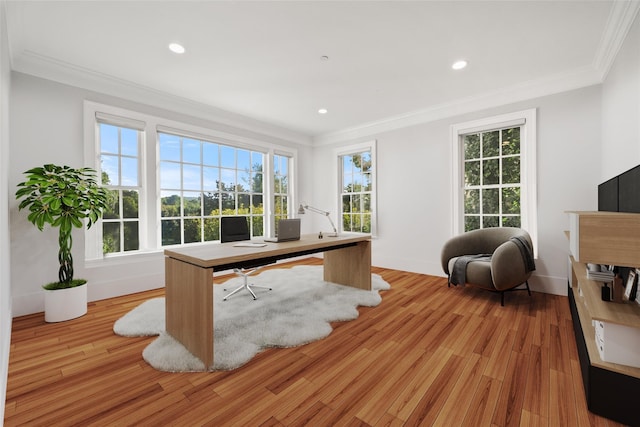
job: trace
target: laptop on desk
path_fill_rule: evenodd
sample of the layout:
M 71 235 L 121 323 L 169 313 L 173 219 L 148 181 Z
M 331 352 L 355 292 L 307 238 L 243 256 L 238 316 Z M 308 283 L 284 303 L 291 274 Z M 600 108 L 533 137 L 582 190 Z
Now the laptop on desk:
M 294 219 L 282 219 L 278 221 L 278 230 L 277 234 L 275 238 L 265 238 L 264 241 L 267 242 L 272 242 L 276 243 L 289 241 L 300 240 L 300 218 Z

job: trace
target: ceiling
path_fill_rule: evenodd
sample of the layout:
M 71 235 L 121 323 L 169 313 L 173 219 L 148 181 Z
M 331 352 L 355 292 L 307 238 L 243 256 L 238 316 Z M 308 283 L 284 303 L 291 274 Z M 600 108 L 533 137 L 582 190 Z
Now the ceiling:
M 316 140 L 342 134 L 405 124 L 496 102 L 509 102 L 535 94 L 542 95 L 601 82 L 638 8 L 637 2 L 603 1 L 281 1 L 5 1 L 12 69 L 60 81 L 65 70 L 70 74 L 160 93 L 198 105 L 280 127 Z M 167 49 L 169 42 L 182 43 L 187 51 L 180 56 Z M 469 61 L 464 70 L 452 71 L 451 64 L 458 59 Z M 318 114 L 319 108 L 327 108 L 328 114 Z

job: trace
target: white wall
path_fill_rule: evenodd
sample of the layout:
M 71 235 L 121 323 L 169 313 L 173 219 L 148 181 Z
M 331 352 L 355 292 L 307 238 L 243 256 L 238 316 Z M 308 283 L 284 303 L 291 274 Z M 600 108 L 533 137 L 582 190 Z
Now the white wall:
M 568 220 L 564 211 L 574 209 L 596 209 L 596 188 L 600 175 L 600 85 L 578 90 L 383 133 L 362 139 L 376 139 L 378 158 L 378 238 L 373 242 L 373 265 L 433 275 L 444 276 L 440 263 L 440 253 L 443 243 L 452 235 L 452 223 L 450 126 L 457 123 L 537 107 L 538 119 L 538 136 L 537 147 L 539 248 L 536 273 L 530 283 L 534 289 L 566 295 L 566 256 L 568 243 L 563 232 L 568 228 Z M 326 206 L 335 206 L 333 187 L 322 185 L 326 180 L 319 165 L 315 171 L 314 188 L 315 200 Z M 314 147 L 314 154 L 317 164 L 332 165 L 335 147 L 342 144 Z M 346 145 L 357 141 L 344 141 Z
M 11 334 L 12 317 L 10 279 L 10 261 L 9 242 L 10 238 L 9 225 L 8 195 L 9 159 L 9 102 L 11 79 L 5 16 L 5 3 L 0 1 L 0 420 L 4 420 L 4 415 Z
M 602 171 L 601 182 L 611 178 L 639 164 L 640 160 L 640 15 L 638 15 L 626 38 L 609 72 L 603 85 L 602 106 L 603 111 L 602 130 Z
M 47 163 L 67 164 L 71 166 L 84 165 L 83 117 L 83 101 L 89 100 L 140 112 L 206 128 L 216 129 L 280 145 L 288 145 L 298 149 L 300 156 L 300 165 L 301 182 L 308 182 L 307 174 L 310 148 L 304 145 L 288 142 L 236 128 L 219 125 L 213 122 L 141 104 L 15 72 L 12 75 L 11 119 L 11 161 L 9 167 L 9 189 L 13 191 L 24 176 L 23 172 L 29 168 Z M 42 233 L 26 220 L 27 213 L 17 211 L 18 202 L 10 194 L 9 201 L 10 212 L 12 269 L 11 276 L 14 316 L 43 311 L 44 307 L 42 285 L 56 280 L 58 268 L 57 257 L 57 231 L 47 227 Z M 89 280 L 89 300 L 92 301 L 164 286 L 164 261 L 162 253 L 134 257 L 126 257 L 85 266 L 83 230 L 77 228 L 74 232 L 73 249 L 75 275 Z

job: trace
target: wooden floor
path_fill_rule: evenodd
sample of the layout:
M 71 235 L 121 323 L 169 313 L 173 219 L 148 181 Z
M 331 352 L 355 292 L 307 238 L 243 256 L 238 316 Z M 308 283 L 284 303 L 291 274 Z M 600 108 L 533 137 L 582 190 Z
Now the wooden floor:
M 228 372 L 170 374 L 156 371 L 144 362 L 140 352 L 155 338 L 125 338 L 112 334 L 113 322 L 146 299 L 164 295 L 160 290 L 91 303 L 88 316 L 58 324 L 45 324 L 42 314 L 14 318 L 4 425 L 51 425 L 307 426 L 391 426 L 395 425 L 488 426 L 615 426 L 613 422 L 587 412 L 567 298 L 523 291 L 506 295 L 506 306 L 501 308 L 498 295 L 470 287 L 447 288 L 445 279 L 398 271 L 375 268 L 392 286 L 377 308 L 361 308 L 358 320 L 336 324 L 329 338 L 297 348 L 267 350 L 239 369 Z

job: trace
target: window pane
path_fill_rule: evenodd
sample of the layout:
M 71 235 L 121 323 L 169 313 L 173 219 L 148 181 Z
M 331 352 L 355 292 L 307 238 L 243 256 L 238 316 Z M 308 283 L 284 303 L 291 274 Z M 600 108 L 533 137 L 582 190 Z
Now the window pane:
M 161 223 L 162 245 L 172 245 L 181 243 L 180 232 L 180 220 L 174 219 L 176 220 L 162 220 Z
M 193 243 L 201 241 L 201 231 L 200 227 L 201 221 L 198 217 L 198 219 L 184 219 L 184 243 Z
M 342 211 L 346 213 L 352 212 L 351 211 L 351 196 L 349 195 L 343 195 L 342 198 L 342 206 L 343 204 Z
M 250 173 L 248 170 L 238 170 L 238 182 L 237 191 L 250 191 L 251 186 L 251 182 Z
M 219 218 L 204 218 L 204 241 L 213 241 L 220 240 L 220 222 Z
M 138 186 L 138 159 L 129 157 L 121 157 L 122 167 L 122 181 L 120 185 L 127 186 Z
M 492 159 L 490 160 L 485 160 L 482 162 L 483 172 L 483 176 L 482 185 L 492 185 L 499 184 L 500 180 L 500 172 L 499 168 L 500 160 L 498 159 Z
M 120 186 L 119 173 L 119 157 L 110 155 L 101 155 L 101 168 L 103 179 L 103 184 L 107 185 Z
M 362 190 L 365 191 L 372 191 L 371 175 L 370 173 L 366 173 L 362 175 Z
M 160 160 L 169 160 L 180 161 L 180 138 L 176 136 L 160 133 L 159 138 Z
M 520 228 L 521 226 L 521 217 L 519 216 L 506 216 L 508 217 L 503 217 L 503 222 L 502 226 L 507 227 L 515 227 Z
M 183 189 L 190 190 L 201 190 L 201 166 L 183 164 Z
M 343 192 L 352 192 L 354 187 L 353 176 L 352 174 L 345 174 L 343 177 Z
M 251 219 L 252 223 L 251 228 L 253 237 L 262 237 L 264 233 L 263 231 L 264 229 L 264 217 L 262 216 L 253 216 Z
M 464 151 L 465 155 L 465 160 L 476 159 L 480 159 L 480 139 L 479 134 L 473 134 L 469 135 L 465 135 L 463 138 Z
M 221 169 L 221 176 L 220 189 L 228 191 L 235 191 L 236 187 L 235 186 L 236 182 L 235 169 Z
M 138 191 L 126 190 L 121 191 L 123 195 L 122 199 L 123 205 L 123 218 L 139 218 L 139 195 Z
M 371 195 L 369 194 L 364 194 L 363 197 L 363 212 L 370 213 L 371 213 Z
M 344 155 L 346 156 L 343 156 L 343 174 L 351 174 L 352 172 L 352 156 L 348 155 Z
M 251 191 L 253 192 L 262 193 L 263 191 L 263 174 L 261 173 L 255 173 L 252 178 L 252 186 Z
M 499 227 L 500 225 L 499 216 L 483 216 L 483 223 L 482 228 Z
M 139 225 L 138 221 L 128 221 L 123 223 L 124 227 L 124 251 L 130 251 L 139 249 Z
M 241 214 L 249 214 L 250 212 L 250 204 L 251 204 L 250 200 L 251 198 L 249 194 L 238 194 L 238 213 Z
M 480 161 L 469 161 L 464 163 L 465 171 L 464 170 L 465 178 L 465 186 L 475 186 L 480 185 Z
M 138 131 L 133 129 L 121 128 L 121 155 L 129 156 L 138 157 Z
M 203 142 L 203 163 L 206 165 L 215 166 L 219 166 L 219 145 L 207 142 Z M 213 240 L 218 240 L 217 238 Z
M 263 212 L 263 196 L 259 194 L 257 195 L 252 195 L 252 208 L 251 213 L 254 214 L 262 214 Z
M 179 217 L 181 214 L 180 201 L 181 201 L 179 193 L 166 192 L 162 192 L 161 201 L 161 217 Z
M 208 167 L 203 167 L 203 188 L 205 191 L 218 190 L 219 170 L 218 168 Z
M 490 132 L 484 132 L 482 135 L 482 149 L 483 157 L 492 157 L 500 155 L 499 136 L 499 131 L 492 131 Z
M 483 214 L 499 214 L 499 209 L 500 205 L 499 200 L 499 189 L 495 188 L 491 189 L 482 189 L 482 204 Z
M 507 187 L 502 189 L 502 213 L 507 214 L 521 214 L 520 191 L 520 187 Z
M 113 253 L 120 252 L 120 222 L 103 222 L 103 253 Z
M 520 153 L 520 126 L 515 128 L 507 129 L 502 130 L 502 151 L 503 155 L 511 155 Z
M 263 168 L 264 156 L 262 153 L 252 152 L 252 169 L 255 171 L 259 172 L 263 172 Z
M 465 232 L 475 230 L 480 228 L 480 216 L 465 216 Z
M 520 157 L 508 157 L 503 158 L 503 162 L 502 183 L 520 183 Z
M 251 159 L 250 152 L 246 150 L 237 150 L 237 169 L 239 170 L 246 171 L 250 171 L 251 169 Z
M 220 193 L 208 192 L 204 194 L 204 203 L 203 201 L 204 209 L 204 215 L 207 216 L 220 215 Z M 212 240 L 217 240 L 216 238 Z
M 231 147 L 225 146 L 220 146 L 221 156 L 221 166 L 228 168 L 236 168 L 235 157 L 235 149 Z
M 184 216 L 201 216 L 201 194 L 194 192 L 185 192 L 183 197 L 184 209 Z
M 362 171 L 366 173 L 370 173 L 371 171 L 372 162 L 371 157 L 371 153 L 369 152 L 365 152 L 361 154 L 362 167 Z
M 222 201 L 221 199 L 222 209 L 222 215 L 236 215 L 235 205 L 236 206 L 235 202 L 236 202 L 234 193 L 221 193 Z
M 470 190 L 465 190 L 464 197 L 464 213 L 467 214 L 473 214 L 471 213 L 480 214 L 480 190 L 476 189 L 472 189 Z
M 103 212 L 103 219 L 119 219 L 120 215 L 119 205 L 120 207 L 119 198 L 120 193 L 119 190 L 110 190 L 108 197 L 108 207 Z
M 352 225 L 351 227 L 352 221 L 351 219 L 352 215 L 350 214 L 344 214 L 342 215 L 343 221 L 343 230 L 346 231 L 352 231 Z
M 180 183 L 181 179 L 180 164 L 178 163 L 160 162 L 160 184 L 161 188 L 166 189 L 180 189 L 181 187 Z
M 362 217 L 362 232 L 365 233 L 371 233 L 371 214 L 363 214 Z
M 100 148 L 101 152 L 106 153 L 119 154 L 118 145 L 118 127 L 106 124 L 100 124 Z
M 360 195 L 358 194 L 354 194 L 352 198 L 352 211 L 353 213 L 357 213 L 361 212 L 360 199 L 361 201 Z
M 200 141 L 195 140 L 186 138 L 183 138 L 182 145 L 183 153 L 183 157 L 181 161 L 189 163 L 201 163 Z
M 362 159 L 360 154 L 354 154 L 351 159 L 353 164 L 353 173 L 360 173 L 362 170 Z

